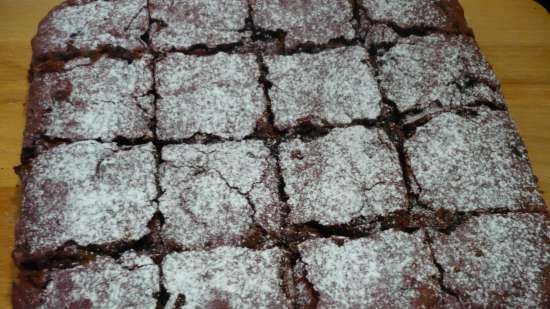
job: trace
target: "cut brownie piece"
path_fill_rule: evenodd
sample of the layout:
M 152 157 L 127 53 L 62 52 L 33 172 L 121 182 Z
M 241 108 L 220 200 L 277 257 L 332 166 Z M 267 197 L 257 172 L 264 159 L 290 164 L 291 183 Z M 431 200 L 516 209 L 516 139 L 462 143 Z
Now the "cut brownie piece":
M 221 247 L 211 251 L 196 251 L 170 254 L 164 260 L 162 266 L 164 287 L 170 296 L 166 305 L 165 309 L 180 308 L 236 308 L 245 309 L 268 308 L 291 308 L 290 304 L 286 297 L 282 287 L 282 275 L 286 267 L 286 260 L 284 252 L 277 248 L 259 251 L 244 248 L 228 247 Z
M 464 308 L 550 308 L 550 232 L 548 221 L 540 214 L 509 214 L 507 215 L 484 215 L 472 218 L 449 234 L 432 232 L 433 244 L 436 259 L 444 271 L 443 283 L 458 296 Z
M 77 51 L 83 54 L 106 47 L 113 49 L 122 48 L 133 51 L 146 49 L 147 45 L 141 38 L 146 33 L 149 25 L 146 0 L 117 0 L 107 1 L 85 0 L 70 0 L 63 3 L 52 10 L 44 20 L 40 23 L 36 37 L 32 40 L 33 54 L 34 59 L 42 59 L 50 55 L 62 55 Z
M 399 40 L 396 45 L 377 59 L 379 70 L 380 85 L 387 98 L 395 103 L 400 112 L 405 112 L 416 109 L 424 109 L 431 106 L 454 107 L 459 107 L 481 102 L 504 106 L 503 99 L 499 89 L 499 84 L 494 73 L 482 55 L 474 40 L 466 36 L 447 36 L 440 34 L 435 34 L 423 37 L 412 36 Z
M 70 309 L 121 308 L 132 308 L 155 309 L 157 304 L 155 296 L 160 290 L 159 268 L 150 258 L 131 252 L 127 252 L 120 259 L 116 260 L 109 257 L 99 257 L 87 264 L 68 269 L 52 269 L 41 272 L 39 280 L 30 278 L 26 280 L 24 274 L 21 282 L 15 286 L 12 297 L 14 309 L 53 309 L 66 308 Z
M 285 0 L 255 0 L 252 5 L 253 21 L 256 27 L 265 30 L 274 32 L 282 30 L 285 34 L 285 47 L 292 48 L 306 44 L 324 44 L 336 39 L 345 39 L 350 40 L 354 38 L 355 32 L 352 24 L 353 16 L 353 10 L 349 0 L 297 0 L 293 1 Z
M 186 49 L 197 45 L 211 47 L 236 43 L 241 40 L 241 31 L 245 28 L 248 15 L 247 0 L 214 1 L 192 0 L 150 0 L 151 18 L 157 22 L 153 24 L 152 39 L 152 47 L 156 50 L 166 51 L 173 49 Z
M 280 145 L 282 171 L 285 184 L 285 191 L 289 197 L 288 203 L 291 209 L 289 218 L 292 223 L 305 223 L 313 221 L 326 225 L 344 224 L 361 216 L 371 219 L 378 215 L 386 215 L 393 212 L 406 209 L 406 191 L 397 153 L 393 145 L 383 130 L 376 128 L 369 129 L 359 126 L 334 130 L 328 135 L 306 143 L 298 139 Z
M 506 112 L 496 111 L 483 107 L 476 110 L 476 115 L 460 115 L 450 112 L 437 115 L 425 125 L 418 128 L 414 136 L 405 142 L 405 149 L 410 161 L 412 173 L 413 190 L 419 197 L 420 202 L 433 209 L 465 212 L 470 211 L 485 211 L 495 209 L 512 210 L 545 207 L 531 170 L 525 148 L 512 122 Z
M 255 55 L 232 55 L 224 53 L 204 57 L 190 56 L 178 53 L 169 55 L 157 64 L 156 72 L 157 82 L 157 90 L 161 98 L 157 103 L 157 127 L 159 140 L 175 140 L 189 138 L 196 134 L 210 134 L 226 138 L 241 139 L 253 133 L 257 122 L 262 116 L 266 109 L 266 100 L 261 86 L 258 81 L 260 74 Z
M 442 291 L 438 283 L 440 273 L 432 261 L 430 251 L 423 232 L 409 234 L 399 231 L 389 230 L 370 237 L 354 240 L 338 238 L 309 240 L 299 245 L 301 261 L 305 266 L 306 279 L 317 293 L 317 308 L 337 308 L 341 309 L 352 308 L 460 308 L 455 298 Z
M 425 30 L 451 32 L 470 33 L 471 31 L 467 25 L 462 8 L 457 0 L 359 0 L 360 9 L 365 13 L 369 21 L 377 23 L 384 23 L 400 29 L 398 30 L 427 31 Z
M 151 65 L 152 57 L 146 56 L 129 63 L 125 60 L 102 57 L 96 61 L 86 58 L 66 62 L 62 71 L 46 73 L 35 76 L 32 82 L 30 91 L 27 127 L 24 146 L 31 149 L 39 139 L 46 137 L 52 139 L 64 139 L 74 141 L 90 139 L 100 139 L 104 141 L 111 141 L 117 138 L 122 138 L 131 140 L 152 138 L 153 133 L 150 129 L 152 119 L 154 115 L 154 96 L 148 93 L 153 89 L 153 78 Z
M 208 145 L 173 145 L 164 147 L 162 151 L 161 186 L 164 193 L 160 199 L 160 209 L 165 219 L 162 234 L 166 242 L 170 245 L 186 248 L 199 248 L 217 246 L 224 244 L 240 244 L 252 232 L 251 228 L 256 224 L 269 231 L 276 233 L 280 227 L 281 209 L 278 199 L 278 182 L 276 174 L 276 161 L 261 141 L 244 141 L 242 142 L 227 142 Z
M 348 47 L 335 49 L 315 54 L 298 54 L 287 56 L 269 56 L 264 59 L 269 71 L 267 78 L 274 84 L 269 93 L 273 109 L 275 124 L 279 129 L 287 129 L 298 125 L 303 122 L 309 122 L 319 125 L 335 125 L 348 124 L 355 120 L 363 119 L 374 120 L 379 116 L 381 109 L 381 97 L 377 83 L 373 76 L 371 67 L 366 62 L 369 54 L 363 47 Z
M 58 146 L 38 156 L 22 172 L 24 190 L 20 220 L 17 225 L 16 251 L 14 257 L 18 263 L 56 254 L 56 250 L 66 245 L 86 246 L 90 245 L 101 246 L 114 245 L 118 243 L 136 241 L 149 233 L 148 224 L 157 208 L 153 201 L 157 195 L 155 182 L 156 164 L 153 144 L 131 147 L 119 147 L 113 144 L 103 144 L 93 141 L 87 141 Z

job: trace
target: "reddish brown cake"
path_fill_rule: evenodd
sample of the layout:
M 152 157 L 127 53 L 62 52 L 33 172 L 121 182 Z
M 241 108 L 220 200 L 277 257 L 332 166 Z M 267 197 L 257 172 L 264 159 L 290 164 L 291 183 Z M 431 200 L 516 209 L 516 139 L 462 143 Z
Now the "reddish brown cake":
M 21 274 L 13 289 L 14 309 L 258 309 L 343 309 L 347 308 L 462 309 L 546 309 L 550 307 L 550 234 L 548 214 L 523 144 L 508 113 L 495 73 L 481 54 L 457 0 L 231 0 L 227 1 L 175 0 L 69 0 L 53 9 L 40 25 L 33 44 L 27 124 L 21 166 L 17 169 L 22 179 L 23 197 L 13 256 Z

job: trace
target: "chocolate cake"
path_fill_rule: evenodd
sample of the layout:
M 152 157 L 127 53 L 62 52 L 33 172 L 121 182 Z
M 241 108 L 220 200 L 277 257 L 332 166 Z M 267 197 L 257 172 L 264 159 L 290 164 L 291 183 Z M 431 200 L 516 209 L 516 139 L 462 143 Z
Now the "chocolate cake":
M 550 308 L 550 220 L 523 143 L 509 114 L 496 75 L 480 52 L 457 0 L 272 0 L 191 1 L 175 0 L 69 0 L 53 9 L 43 21 L 33 42 L 27 124 L 19 173 L 22 179 L 23 197 L 13 257 L 21 272 L 12 292 L 14 309 L 46 309 L 149 308 L 153 309 L 368 308 L 454 309 L 463 308 Z

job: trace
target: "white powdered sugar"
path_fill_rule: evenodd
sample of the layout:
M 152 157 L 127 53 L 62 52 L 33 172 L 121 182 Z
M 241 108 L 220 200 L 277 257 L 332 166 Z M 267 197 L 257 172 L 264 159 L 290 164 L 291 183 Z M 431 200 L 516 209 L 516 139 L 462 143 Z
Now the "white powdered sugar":
M 95 139 L 110 141 L 118 137 L 130 139 L 151 138 L 153 134 L 149 127 L 154 115 L 154 96 L 147 93 L 153 89 L 153 78 L 150 66 L 152 56 L 146 56 L 129 63 L 128 61 L 103 57 L 95 62 L 90 62 L 87 58 L 70 61 L 65 64 L 65 71 L 44 74 L 36 77 L 31 84 L 30 107 L 37 122 L 33 124 L 37 132 L 28 132 L 28 134 L 41 134 L 53 138 L 58 138 L 74 140 Z
M 536 182 L 531 170 L 525 148 L 506 112 L 492 111 L 487 108 L 479 108 L 476 116 L 461 116 L 450 112 L 437 115 L 427 124 L 417 129 L 416 134 L 405 143 L 405 149 L 410 161 L 413 177 L 416 184 L 413 189 L 423 203 L 434 209 L 444 209 L 454 211 L 470 211 L 494 209 L 521 209 L 526 207 L 543 205 L 542 197 L 537 190 Z
M 405 112 L 413 109 L 426 108 L 434 104 L 446 107 L 464 106 L 478 102 L 487 102 L 499 105 L 504 105 L 502 96 L 499 90 L 499 84 L 494 73 L 482 55 L 474 40 L 465 36 L 447 36 L 440 34 L 435 34 L 423 37 L 413 36 L 399 40 L 396 45 L 377 59 L 379 70 L 380 87 L 387 98 L 395 103 L 400 112 Z
M 435 257 L 444 270 L 443 284 L 458 294 L 464 308 L 489 308 L 496 304 L 501 308 L 547 308 L 545 300 L 547 296 L 550 264 L 550 230 L 543 214 L 509 214 L 507 215 L 484 215 L 472 218 L 465 224 L 460 226 L 449 235 L 433 232 Z
M 108 257 L 98 257 L 88 264 L 68 269 L 47 271 L 49 282 L 41 295 L 42 301 L 38 309 L 80 308 L 78 309 L 132 308 L 155 309 L 157 304 L 155 294 L 159 292 L 159 269 L 150 258 L 131 252 L 124 254 L 118 261 Z
M 255 223 L 260 224 L 263 228 L 273 231 L 279 228 L 281 215 L 277 188 L 276 163 L 269 150 L 261 141 L 245 141 L 243 142 L 227 142 L 209 145 L 173 145 L 164 147 L 162 153 L 163 164 L 161 168 L 161 186 L 164 193 L 160 199 L 160 208 L 165 218 L 162 234 L 164 239 L 187 248 L 197 248 L 214 245 L 240 243 Z
M 274 31 L 282 30 L 286 33 L 285 40 L 286 47 L 294 47 L 298 45 L 307 43 L 322 44 L 327 43 L 333 39 L 343 38 L 348 40 L 353 39 L 355 33 L 351 22 L 353 18 L 353 11 L 350 2 L 346 0 L 298 0 L 294 1 L 282 0 L 255 0 L 252 5 L 253 19 L 255 26 L 265 30 Z
M 337 308 L 341 309 L 362 308 L 441 308 L 444 303 L 452 303 L 453 299 L 441 291 L 437 281 L 439 276 L 438 270 L 432 262 L 429 249 L 424 241 L 425 235 L 421 232 L 410 234 L 397 231 L 389 230 L 368 238 L 363 238 L 355 240 L 337 239 L 323 239 L 309 240 L 299 245 L 301 260 L 305 265 L 308 280 L 318 294 L 318 308 Z
M 92 141 L 85 141 L 56 147 L 40 155 L 32 161 L 30 170 L 23 175 L 24 187 L 22 213 L 18 226 L 17 246 L 31 253 L 48 253 L 71 241 L 81 246 L 110 244 L 114 242 L 138 240 L 149 232 L 147 225 L 157 208 L 153 201 L 157 194 L 155 179 L 156 169 L 153 144 L 130 147 L 119 147 L 113 144 L 102 144 Z
M 148 26 L 147 0 L 121 0 L 105 1 L 81 0 L 75 4 L 63 4 L 52 11 L 42 22 L 39 27 L 37 36 L 33 39 L 33 49 L 35 58 L 50 53 L 63 52 L 72 47 L 83 50 L 93 50 L 104 46 L 119 47 L 130 50 L 146 48 L 146 43 L 141 40 L 141 36 L 146 33 Z
M 248 16 L 247 0 L 204 1 L 200 0 L 150 0 L 151 17 L 155 20 L 161 21 L 165 25 L 154 24 L 152 35 L 152 42 L 155 49 L 164 50 L 188 48 L 197 45 L 205 45 L 209 47 L 214 47 L 225 44 L 236 43 L 242 39 L 239 30 L 245 29 L 245 23 Z
M 394 211 L 406 209 L 406 192 L 397 152 L 383 130 L 375 128 L 369 129 L 359 126 L 349 128 L 334 129 L 328 135 L 309 142 L 304 142 L 298 139 L 280 145 L 282 171 L 285 184 L 285 190 L 289 197 L 288 203 L 291 209 L 290 220 L 294 223 L 304 223 L 312 221 L 327 225 L 344 224 L 361 216 L 371 218 L 377 215 L 386 215 Z
M 306 119 L 318 125 L 327 124 L 348 124 L 357 119 L 374 119 L 379 116 L 381 109 L 381 96 L 370 67 L 366 62 L 369 54 L 363 47 L 348 47 L 335 49 L 315 54 L 298 54 L 287 56 L 265 56 L 265 62 L 269 70 L 267 78 L 274 86 L 269 90 L 276 127 L 283 129 L 298 125 L 300 121 Z
M 170 309 L 175 308 L 179 297 L 185 304 L 182 308 L 188 309 L 211 308 L 234 308 L 245 309 L 268 308 L 291 308 L 290 303 L 286 298 L 282 288 L 282 275 L 285 256 L 282 250 L 277 248 L 263 251 L 256 251 L 244 248 L 228 247 L 221 247 L 211 251 L 203 251 L 176 253 L 168 255 L 163 262 L 163 283 L 170 296 L 165 308 Z
M 438 28 L 444 28 L 450 22 L 447 16 L 442 3 L 447 0 L 359 0 L 359 3 L 366 12 L 369 19 L 373 21 L 394 24 L 401 28 L 417 28 L 421 27 Z
M 259 68 L 254 55 L 232 55 L 224 53 L 219 53 L 213 56 L 199 57 L 175 53 L 169 55 L 157 64 L 157 90 L 161 97 L 158 101 L 157 118 L 158 135 L 160 140 L 170 140 L 188 138 L 198 133 L 210 134 L 226 138 L 241 139 L 253 133 L 257 122 L 262 116 L 266 109 L 266 102 L 262 88 L 258 81 L 260 75 Z

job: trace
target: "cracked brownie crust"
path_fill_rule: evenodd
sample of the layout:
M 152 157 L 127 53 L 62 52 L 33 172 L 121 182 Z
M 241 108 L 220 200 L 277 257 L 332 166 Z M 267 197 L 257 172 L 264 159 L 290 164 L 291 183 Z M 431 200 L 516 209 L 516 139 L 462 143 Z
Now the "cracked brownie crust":
M 68 0 L 52 10 L 40 25 L 33 43 L 28 111 L 21 166 L 16 169 L 22 178 L 23 197 L 13 256 L 21 271 L 12 293 L 14 309 L 92 309 L 291 308 L 295 309 L 390 308 L 428 309 L 550 307 L 550 220 L 523 144 L 511 120 L 495 74 L 481 54 L 457 0 L 233 0 L 229 1 L 175 0 Z

